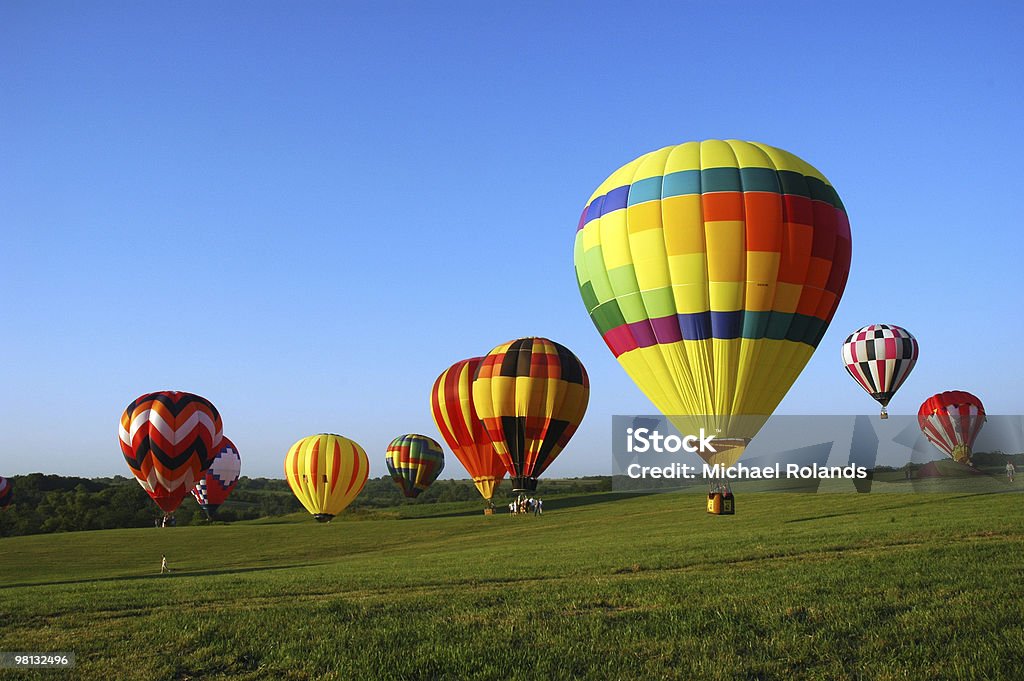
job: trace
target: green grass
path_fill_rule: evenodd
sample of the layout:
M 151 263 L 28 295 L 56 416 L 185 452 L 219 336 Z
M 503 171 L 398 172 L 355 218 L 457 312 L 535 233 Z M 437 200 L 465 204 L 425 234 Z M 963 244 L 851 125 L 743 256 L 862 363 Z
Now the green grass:
M 479 516 L 479 504 L 438 504 L 436 508 L 362 514 L 321 526 L 300 515 L 272 521 L 161 530 L 150 528 L 7 538 L 0 541 L 0 650 L 75 651 L 77 679 L 405 679 L 706 678 L 719 679 L 954 678 L 977 679 L 1019 678 L 1024 668 L 1024 550 L 1024 507 L 1018 494 L 747 494 L 741 493 L 736 517 L 708 517 L 698 495 L 670 494 L 633 497 L 602 493 L 550 500 L 544 517 Z M 160 553 L 166 552 L 173 574 L 159 576 Z

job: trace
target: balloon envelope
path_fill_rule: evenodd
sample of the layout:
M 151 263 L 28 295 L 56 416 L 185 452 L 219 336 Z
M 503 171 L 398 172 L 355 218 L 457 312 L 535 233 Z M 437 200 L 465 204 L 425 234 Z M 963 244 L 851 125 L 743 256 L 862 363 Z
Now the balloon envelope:
M 119 429 L 120 445 L 126 462 L 139 483 L 165 513 L 172 513 L 200 479 L 213 460 L 220 445 L 223 430 L 220 414 L 211 402 L 195 394 L 177 391 L 160 391 L 142 395 L 127 406 L 121 418 Z
M 435 381 L 431 394 L 431 410 L 434 421 L 443 438 L 472 478 L 473 482 L 484 499 L 490 501 L 496 488 L 504 477 L 506 469 L 473 406 L 472 395 L 472 381 L 482 359 L 478 357 L 458 361 L 442 373 Z
M 12 487 L 9 481 L 5 477 L 0 477 L 0 509 L 5 509 L 12 503 L 13 497 Z
M 428 437 L 417 434 L 407 434 L 395 438 L 389 445 L 386 452 L 386 463 L 392 479 L 407 498 L 415 498 L 432 484 L 444 468 L 444 457 L 440 444 Z
M 328 521 L 347 507 L 358 495 L 368 481 L 369 461 L 363 448 L 348 438 L 333 434 L 318 434 L 301 439 L 290 447 L 285 460 L 285 473 L 290 488 L 306 509 L 320 522 Z
M 784 150 L 753 142 L 710 140 L 667 147 L 641 156 L 610 175 L 591 196 L 582 213 L 575 238 L 574 259 L 580 293 L 590 317 L 613 354 L 654 406 L 685 432 L 704 426 L 736 446 L 704 460 L 731 466 L 787 392 L 824 335 L 846 286 L 851 256 L 851 236 L 846 210 L 829 181 L 811 165 Z
M 882 415 L 886 416 L 886 408 L 893 396 L 907 378 L 917 362 L 920 348 L 915 337 L 902 327 L 888 324 L 872 324 L 859 329 L 848 336 L 842 346 L 841 353 L 844 366 L 848 372 L 882 407 Z
M 921 429 L 928 440 L 942 452 L 961 464 L 970 464 L 973 445 L 986 419 L 984 407 L 979 398 L 965 391 L 946 391 L 928 398 L 919 408 L 918 421 Z
M 216 513 L 217 508 L 225 501 L 237 484 L 240 474 L 240 456 L 233 442 L 228 437 L 223 437 L 218 453 L 211 465 L 205 472 L 203 477 L 192 490 L 192 494 L 208 517 L 212 518 Z
M 562 345 L 544 338 L 532 337 L 511 341 L 498 346 L 485 356 L 479 366 L 473 385 L 473 405 L 512 480 L 514 490 L 532 491 L 536 489 L 537 479 L 564 448 L 582 421 L 589 400 L 589 380 L 584 366 L 574 354 Z

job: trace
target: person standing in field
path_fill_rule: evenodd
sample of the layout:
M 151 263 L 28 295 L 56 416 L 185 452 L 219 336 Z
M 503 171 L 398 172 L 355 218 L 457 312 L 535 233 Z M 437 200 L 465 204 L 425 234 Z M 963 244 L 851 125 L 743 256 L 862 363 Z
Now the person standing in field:
M 1010 483 L 1014 482 L 1015 467 L 1012 460 L 1008 460 L 1006 464 L 1006 473 L 1008 480 Z
M 169 573 L 170 571 L 169 566 L 168 568 L 167 562 L 166 555 L 162 555 L 161 566 L 161 574 L 165 573 L 165 572 Z
M 543 513 L 543 504 L 542 499 L 538 498 L 536 504 L 536 515 L 542 515 Z

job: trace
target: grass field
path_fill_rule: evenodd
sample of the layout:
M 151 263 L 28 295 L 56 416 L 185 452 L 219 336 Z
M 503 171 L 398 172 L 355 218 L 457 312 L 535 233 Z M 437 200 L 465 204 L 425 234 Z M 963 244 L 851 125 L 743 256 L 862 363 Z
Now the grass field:
M 597 494 L 550 500 L 543 517 L 480 516 L 477 504 L 456 504 L 339 519 L 325 526 L 298 515 L 273 522 L 25 536 L 0 540 L 0 651 L 75 651 L 74 679 L 514 679 L 605 678 L 820 679 L 865 678 L 1007 679 L 1024 677 L 1024 496 L 1017 494 L 740 494 L 736 517 L 706 516 L 701 497 L 687 494 L 636 496 Z M 56 678 L 61 672 L 0 672 L 2 678 Z M 173 574 L 159 576 L 160 553 L 166 553 Z

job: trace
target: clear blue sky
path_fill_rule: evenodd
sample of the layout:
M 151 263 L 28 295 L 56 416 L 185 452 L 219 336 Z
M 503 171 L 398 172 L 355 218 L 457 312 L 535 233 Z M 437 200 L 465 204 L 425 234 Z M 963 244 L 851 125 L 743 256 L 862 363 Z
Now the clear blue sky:
M 339 431 L 364 445 L 379 476 L 387 442 L 406 431 L 438 436 L 428 409 L 429 386 L 450 363 L 523 335 L 545 335 L 574 349 L 592 375 L 591 405 L 584 425 L 548 475 L 609 473 L 611 415 L 654 411 L 603 345 L 578 296 L 571 259 L 577 218 L 592 190 L 614 169 L 646 151 L 692 139 L 735 138 L 760 141 L 792 151 L 818 167 L 837 188 L 850 213 L 855 251 L 848 288 L 828 335 L 778 411 L 782 413 L 876 413 L 875 405 L 840 367 L 839 344 L 851 330 L 875 321 L 903 324 L 922 342 L 921 361 L 891 407 L 894 413 L 913 413 L 925 397 L 946 388 L 970 389 L 996 414 L 1022 414 L 1021 338 L 1024 57 L 1020 3 L 506 3 L 278 2 L 74 3 L 7 0 L 0 4 L 0 317 L 0 475 L 42 472 L 87 475 L 129 474 L 117 446 L 116 423 L 127 402 L 152 389 L 186 389 L 213 399 L 242 454 L 244 474 L 280 477 L 285 449 L 302 435 Z M 452 456 L 445 475 L 465 476 Z

